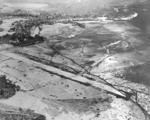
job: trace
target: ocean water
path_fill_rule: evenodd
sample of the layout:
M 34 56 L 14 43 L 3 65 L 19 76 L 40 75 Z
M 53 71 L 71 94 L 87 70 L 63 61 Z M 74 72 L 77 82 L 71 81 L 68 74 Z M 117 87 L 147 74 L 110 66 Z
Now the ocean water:
M 133 9 L 131 10 L 138 13 L 138 16 L 129 21 L 131 24 L 139 28 L 145 33 L 148 35 L 150 35 L 150 2 L 145 2 L 147 3 L 139 4 L 134 4 L 128 7 L 130 8 L 127 9 Z
M 148 35 L 149 37 L 150 35 L 150 1 L 146 1 L 148 2 L 137 3 L 131 4 L 127 6 L 126 5 L 114 7 L 114 11 L 112 8 L 112 12 L 109 13 L 105 19 L 112 19 L 114 21 L 126 21 L 136 27 L 140 28 L 143 32 L 144 33 Z

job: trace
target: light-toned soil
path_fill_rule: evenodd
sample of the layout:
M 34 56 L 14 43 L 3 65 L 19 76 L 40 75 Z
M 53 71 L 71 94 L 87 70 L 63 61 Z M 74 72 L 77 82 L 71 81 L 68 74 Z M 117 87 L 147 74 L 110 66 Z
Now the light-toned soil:
M 140 97 L 144 94 L 139 93 L 139 99 L 143 106 L 147 105 L 141 101 L 145 98 L 148 98 L 149 85 L 142 83 L 137 83 L 120 78 L 114 75 L 124 73 L 124 68 L 129 68 L 133 66 L 143 65 L 148 63 L 149 53 L 149 43 L 145 38 L 136 36 L 141 32 L 138 29 L 124 22 L 121 23 L 86 23 L 86 28 L 84 29 L 68 24 L 55 24 L 51 26 L 44 25 L 40 35 L 46 37 L 47 39 L 44 43 L 25 47 L 14 47 L 10 45 L 1 45 L 0 58 L 0 75 L 6 75 L 11 80 L 21 87 L 21 91 L 17 92 L 14 96 L 6 100 L 0 100 L 0 104 L 10 106 L 16 108 L 31 109 L 38 113 L 45 115 L 48 120 L 124 120 L 144 120 L 145 116 L 139 107 L 134 103 L 130 101 L 118 98 L 110 93 L 108 93 L 103 89 L 98 89 L 88 85 L 73 81 L 75 79 L 81 78 L 87 75 L 87 71 L 85 69 L 91 68 L 90 73 L 94 75 L 99 75 L 112 84 L 119 85 L 121 82 L 123 87 L 128 85 L 132 86 L 134 89 L 145 93 L 144 98 Z M 99 64 L 93 64 L 102 59 L 103 59 Z M 57 69 L 51 69 L 56 67 L 60 71 L 54 71 Z M 149 69 L 144 67 L 142 71 Z M 124 90 L 126 88 L 118 87 Z M 104 47 L 111 46 L 107 49 Z M 108 55 L 105 59 L 102 58 Z M 69 75 L 76 75 L 74 76 L 68 76 Z M 130 32 L 132 31 L 138 31 L 136 32 Z M 117 42 L 121 40 L 123 42 Z M 62 77 L 62 73 L 65 73 Z M 83 76 L 80 76 L 82 72 Z M 148 75 L 146 79 L 150 77 Z M 76 74 L 74 70 L 76 70 Z

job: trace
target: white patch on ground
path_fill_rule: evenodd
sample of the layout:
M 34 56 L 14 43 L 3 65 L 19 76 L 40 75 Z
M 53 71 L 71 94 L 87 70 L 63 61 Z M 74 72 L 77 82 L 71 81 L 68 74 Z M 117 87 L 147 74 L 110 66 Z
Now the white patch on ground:
M 26 20 L 23 18 L 13 18 L 11 19 L 7 19 L 3 20 L 3 22 L 0 26 L 0 28 L 4 29 L 4 31 L 0 32 L 0 36 L 2 36 L 8 34 L 12 34 L 14 32 L 7 32 L 9 31 L 11 27 L 13 22 L 21 20 Z
M 0 104 L 1 103 L 15 107 L 20 108 L 27 109 L 31 109 L 35 111 L 37 113 L 45 115 L 47 118 L 47 120 L 50 118 L 51 118 L 48 114 L 47 110 L 49 109 L 48 106 L 49 105 L 44 104 L 46 103 L 41 102 L 41 100 L 34 97 L 25 93 L 19 92 L 17 93 L 16 94 L 16 95 L 6 100 L 0 100 Z
M 142 113 L 141 109 L 140 111 L 137 106 L 133 105 L 134 104 L 129 101 L 125 101 L 121 99 L 118 99 L 114 98 L 112 104 L 111 102 L 111 106 L 112 108 L 108 110 L 101 113 L 100 116 L 101 120 L 130 120 L 128 119 L 133 120 L 144 120 L 145 117 L 144 114 L 140 114 Z M 97 120 L 99 119 L 95 119 L 93 120 Z

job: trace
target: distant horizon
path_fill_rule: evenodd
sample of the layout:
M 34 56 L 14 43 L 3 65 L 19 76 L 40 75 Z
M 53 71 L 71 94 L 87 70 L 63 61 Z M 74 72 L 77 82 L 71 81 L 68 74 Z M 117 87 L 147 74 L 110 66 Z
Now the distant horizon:
M 1 0 L 1 1 L 9 3 L 39 3 L 43 4 L 44 3 L 45 4 L 59 2 L 63 2 L 61 3 L 68 1 L 68 2 L 73 1 L 71 2 L 76 1 L 80 1 L 78 0 Z
M 0 2 L 15 3 L 48 3 L 46 4 L 51 3 L 55 3 L 60 2 L 58 3 L 71 2 L 84 2 L 85 3 L 90 1 L 90 3 L 93 3 L 98 1 L 96 0 L 0 0 Z M 103 4 L 104 3 L 114 3 L 119 4 L 123 3 L 136 2 L 141 2 L 150 1 L 148 0 L 129 0 L 131 1 L 127 0 L 97 0 Z
M 48 4 L 42 3 L 13 3 L 9 4 L 11 3 L 5 3 L 10 5 L 10 7 L 17 8 L 28 8 L 37 9 L 44 8 L 48 7 Z
M 54 13 L 61 14 L 66 14 L 79 15 L 83 15 L 88 14 L 97 15 L 101 14 L 104 9 L 109 9 L 118 6 L 127 6 L 132 4 L 141 2 L 148 1 L 148 0 L 112 0 L 0 0 L 0 3 L 2 7 L 8 4 L 8 10 L 6 6 L 3 10 L 5 11 L 11 11 L 11 9 L 17 9 L 34 10 L 42 10 L 50 11 Z

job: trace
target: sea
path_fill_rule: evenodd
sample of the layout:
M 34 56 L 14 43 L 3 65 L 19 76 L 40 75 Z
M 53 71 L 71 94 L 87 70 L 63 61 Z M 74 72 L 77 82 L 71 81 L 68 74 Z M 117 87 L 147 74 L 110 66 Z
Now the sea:
M 137 27 L 141 29 L 142 31 L 148 35 L 150 35 L 150 2 L 145 2 L 147 3 L 139 4 L 134 4 L 129 7 L 130 10 L 131 8 L 134 12 L 138 13 L 138 16 L 134 18 L 129 21 L 132 25 Z

